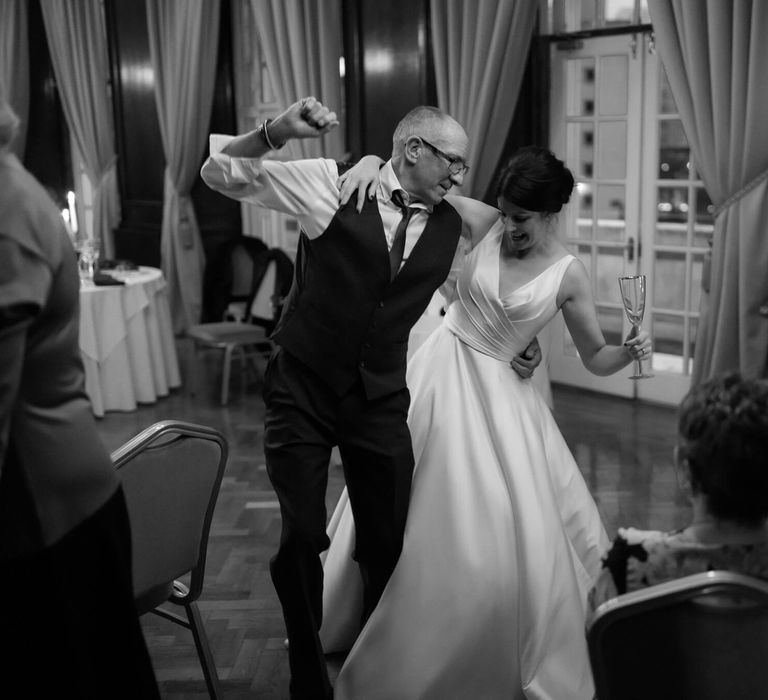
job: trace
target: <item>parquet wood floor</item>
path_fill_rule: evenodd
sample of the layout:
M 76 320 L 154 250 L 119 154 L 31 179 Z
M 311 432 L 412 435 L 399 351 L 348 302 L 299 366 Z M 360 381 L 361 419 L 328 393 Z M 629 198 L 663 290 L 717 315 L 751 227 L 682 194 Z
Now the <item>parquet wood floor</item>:
M 211 528 L 205 586 L 199 605 L 227 700 L 288 700 L 287 653 L 283 645 L 285 634 L 280 608 L 269 577 L 268 563 L 279 539 L 280 524 L 279 511 L 265 471 L 262 443 L 264 409 L 258 382 L 244 383 L 235 372 L 229 404 L 225 409 L 217 404 L 218 374 L 212 357 L 197 381 L 201 393 L 193 397 L 183 388 L 152 405 L 146 405 L 131 413 L 109 413 L 98 422 L 99 433 L 110 451 L 150 424 L 163 419 L 181 419 L 209 425 L 221 430 L 229 440 L 230 456 Z M 675 432 L 675 410 L 668 408 L 641 404 L 558 386 L 554 387 L 555 416 L 598 503 L 610 534 L 620 525 L 630 524 L 642 527 L 672 528 L 686 521 L 689 509 L 678 493 L 671 456 Z M 169 700 L 193 700 L 208 698 L 190 632 L 149 614 L 141 619 L 163 697 Z M 331 465 L 327 501 L 330 514 L 344 485 L 340 465 Z M 342 658 L 328 659 L 332 677 L 337 673 Z

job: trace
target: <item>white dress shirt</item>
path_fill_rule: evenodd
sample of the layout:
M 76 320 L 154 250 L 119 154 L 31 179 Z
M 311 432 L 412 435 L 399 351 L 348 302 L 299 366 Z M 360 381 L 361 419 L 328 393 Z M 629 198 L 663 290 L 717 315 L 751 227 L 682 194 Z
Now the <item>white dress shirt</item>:
M 236 199 L 287 214 L 296 218 L 305 234 L 311 239 L 319 237 L 327 228 L 339 208 L 338 168 L 334 160 L 321 158 L 289 161 L 235 157 L 224 154 L 222 150 L 233 137 L 213 133 L 210 137 L 210 155 L 203 166 L 201 174 L 205 182 L 214 189 Z M 395 233 L 402 216 L 401 210 L 392 200 L 392 192 L 401 188 L 390 159 L 380 170 L 376 195 L 388 249 L 392 246 Z M 408 206 L 417 209 L 408 223 L 403 264 L 423 231 L 432 208 L 420 202 L 408 202 L 408 194 L 403 189 L 403 197 Z
M 275 210 L 295 217 L 309 239 L 318 238 L 327 228 L 339 208 L 338 168 L 335 160 L 319 158 L 284 161 L 256 158 L 233 157 L 220 152 L 235 137 L 211 133 L 209 140 L 210 155 L 202 167 L 201 176 L 209 187 L 230 197 L 265 208 Z M 378 207 L 383 224 L 388 250 L 392 245 L 397 226 L 402 216 L 401 210 L 392 200 L 392 193 L 397 189 L 402 189 L 389 159 L 379 171 L 379 182 L 376 192 Z M 431 208 L 419 201 L 408 204 L 417 209 L 407 227 L 403 264 L 424 230 Z M 451 267 L 451 271 L 440 291 L 446 301 L 450 301 L 464 257 L 470 250 L 465 231 Z M 403 191 L 404 200 L 408 203 L 407 192 Z

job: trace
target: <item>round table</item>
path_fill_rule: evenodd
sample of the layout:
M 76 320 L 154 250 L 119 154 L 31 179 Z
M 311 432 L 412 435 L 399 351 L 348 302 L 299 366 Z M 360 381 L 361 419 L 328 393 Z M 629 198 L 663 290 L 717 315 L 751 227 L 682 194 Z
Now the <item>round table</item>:
M 153 403 L 160 397 L 168 395 L 170 389 L 181 385 L 180 374 L 164 277 L 158 268 L 141 267 L 132 271 L 111 271 L 110 275 L 124 282 L 124 285 L 102 286 L 86 283 L 81 286 L 80 295 L 81 315 L 80 319 L 79 342 L 85 370 L 85 387 L 92 404 L 94 415 L 103 416 L 106 411 L 134 411 L 139 403 Z

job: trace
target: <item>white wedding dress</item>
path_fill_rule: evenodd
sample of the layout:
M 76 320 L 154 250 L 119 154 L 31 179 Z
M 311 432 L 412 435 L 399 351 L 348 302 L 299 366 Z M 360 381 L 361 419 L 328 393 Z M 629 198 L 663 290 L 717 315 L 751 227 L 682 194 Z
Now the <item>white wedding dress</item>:
M 351 558 L 355 530 L 345 491 L 328 526 L 332 542 L 325 561 L 324 619 L 321 636 L 326 652 L 352 647 L 335 684 L 335 700 L 589 700 L 594 696 L 585 637 L 585 602 L 609 543 L 596 506 L 545 401 L 529 380 L 522 380 L 508 364 L 557 313 L 556 298 L 565 270 L 574 258 L 568 254 L 504 299 L 499 298 L 499 261 L 502 226 L 498 223 L 467 258 L 443 323 L 409 361 L 408 382 L 412 397 L 409 419 L 416 463 L 403 552 L 380 602 L 359 635 L 361 587 L 357 566 Z

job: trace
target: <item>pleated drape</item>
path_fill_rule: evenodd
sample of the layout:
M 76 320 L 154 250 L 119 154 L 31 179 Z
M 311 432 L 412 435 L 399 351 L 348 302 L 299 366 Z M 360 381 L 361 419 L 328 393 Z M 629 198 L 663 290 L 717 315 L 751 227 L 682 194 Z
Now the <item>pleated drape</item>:
M 692 380 L 694 384 L 729 370 L 737 370 L 747 377 L 765 376 L 768 357 L 768 319 L 758 311 L 768 300 L 768 142 L 765 131 L 768 120 L 768 92 L 765 73 L 768 69 L 768 4 L 762 0 L 648 0 L 658 51 L 698 168 L 710 198 L 716 206 L 710 292 L 702 295 L 701 315 L 697 336 Z
M 114 258 L 113 230 L 120 223 L 120 205 L 117 182 L 112 111 L 108 90 L 109 79 L 106 34 L 100 0 L 79 0 L 75 2 L 63 2 L 59 0 L 41 0 L 41 8 L 55 75 L 67 123 L 82 158 L 93 189 L 94 205 L 94 237 L 101 242 L 101 255 L 108 258 Z
M 199 229 L 190 193 L 201 164 L 207 143 L 214 87 L 220 15 L 220 0 L 146 0 L 147 21 L 159 124 L 166 162 L 161 243 L 162 268 L 168 285 L 171 310 L 175 331 L 180 334 L 189 326 L 199 322 L 202 308 L 202 287 L 205 258 Z
M 342 106 L 342 88 L 339 73 L 339 61 L 342 52 L 340 0 L 250 0 L 267 68 L 282 105 L 287 106 L 306 96 L 314 96 L 331 109 L 340 111 Z M 337 128 L 319 139 L 304 139 L 291 141 L 281 153 L 287 157 L 318 157 L 341 158 L 344 151 L 344 136 L 342 128 Z
M 460 190 L 462 194 L 482 199 L 491 183 L 513 116 L 535 23 L 537 3 L 526 0 L 430 0 L 431 32 L 434 53 L 438 106 L 464 126 L 470 141 L 469 171 Z
M 6 99 L 20 120 L 16 135 L 9 149 L 22 161 L 26 142 L 27 126 L 29 106 L 29 74 L 28 25 L 27 0 L 0 0 L 0 79 L 4 87 Z

